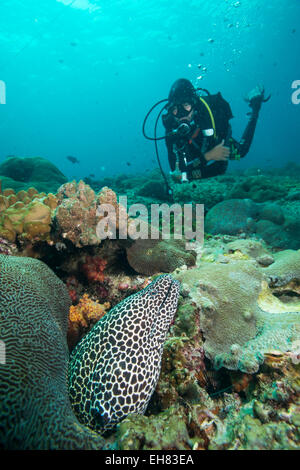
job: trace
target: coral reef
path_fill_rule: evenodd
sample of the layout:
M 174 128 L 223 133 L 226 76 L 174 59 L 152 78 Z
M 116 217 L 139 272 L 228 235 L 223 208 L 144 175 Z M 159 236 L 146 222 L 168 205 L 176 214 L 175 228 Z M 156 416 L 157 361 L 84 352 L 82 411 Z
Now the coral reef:
M 181 292 L 176 317 L 164 346 L 161 374 L 146 417 L 130 416 L 119 425 L 116 433 L 117 445 L 119 449 L 179 449 L 244 450 L 297 449 L 299 437 L 300 331 L 299 325 L 300 309 L 299 295 L 295 279 L 300 280 L 298 267 L 297 252 L 270 253 L 265 245 L 255 240 L 240 239 L 228 236 L 208 238 L 196 268 L 176 270 L 175 276 L 182 282 Z M 278 280 L 267 272 L 276 272 L 276 260 L 278 271 Z M 291 276 L 286 277 L 291 262 Z M 172 437 L 177 434 L 178 439 Z
M 273 178 L 266 175 L 259 174 L 261 175 L 251 176 L 242 179 L 242 181 L 237 181 L 229 192 L 228 195 L 229 198 L 246 199 L 248 198 L 256 202 L 263 202 L 277 200 L 284 198 L 288 194 L 289 190 L 288 186 L 284 184 L 281 178 L 280 183 L 277 178 Z
M 5 159 L 3 163 L 0 164 L 0 179 L 2 179 L 2 188 L 12 188 L 17 192 L 21 190 L 27 190 L 33 186 L 40 192 L 52 193 L 57 191 L 58 187 L 66 182 L 66 178 L 55 165 L 46 159 L 41 157 L 27 157 L 25 158 L 14 156 Z
M 0 255 L 0 322 L 1 338 L 6 348 L 6 362 L 0 364 L 0 401 L 1 405 L 0 436 L 0 447 L 7 449 L 101 449 L 104 442 L 99 436 L 79 423 L 72 411 L 68 396 L 67 381 L 68 352 L 66 338 L 70 300 L 65 286 L 43 262 L 34 259 Z
M 161 176 L 162 175 L 157 175 L 157 177 L 156 178 L 154 174 L 154 179 L 153 177 L 149 180 L 144 183 L 137 192 L 138 195 L 156 199 L 164 201 L 166 198 L 166 191 L 164 182 Z
M 9 159 L 0 166 L 7 175 L 0 178 L 0 340 L 5 342 L 7 364 L 0 364 L 0 446 L 5 448 L 40 449 L 106 448 L 130 450 L 275 449 L 296 449 L 299 440 L 300 342 L 300 226 L 299 167 L 264 173 L 256 170 L 224 175 L 216 178 L 172 186 L 175 203 L 205 203 L 205 246 L 197 245 L 195 252 L 187 251 L 182 240 L 115 240 L 135 223 L 118 202 L 116 193 L 127 195 L 129 204 L 140 202 L 147 206 L 166 197 L 159 171 L 133 176 L 123 175 L 98 181 L 92 180 L 65 183 L 57 173 L 54 193 L 62 182 L 57 194 L 48 194 L 47 181 L 36 184 L 27 180 L 32 162 Z M 104 325 L 110 307 L 118 308 L 152 281 L 149 276 L 169 272 L 182 283 L 177 310 L 164 343 L 161 360 L 161 374 L 144 415 L 130 414 L 106 440 L 77 421 L 69 402 L 66 376 L 69 351 L 86 343 L 99 323 Z M 92 421 L 82 422 L 103 431 L 106 424 L 100 416 L 98 402 L 93 409 Z M 113 343 L 120 340 L 114 333 L 107 342 L 101 340 L 99 347 L 110 359 Z M 98 204 L 110 204 L 118 217 L 97 212 Z M 103 240 L 96 231 L 100 221 L 112 239 Z M 24 256 L 42 258 L 64 282 L 66 286 L 42 263 Z M 20 166 L 13 181 L 11 169 L 17 162 Z M 99 371 L 101 387 L 110 381 Z M 101 405 L 105 411 L 111 402 L 107 395 Z M 88 392 L 83 402 L 89 410 Z M 118 422 L 123 405 L 121 400 L 117 418 Z M 136 346 L 130 357 L 138 354 Z
M 209 446 L 211 450 L 227 449 L 250 450 L 297 450 L 299 440 L 299 415 L 300 409 L 299 398 L 300 384 L 299 365 L 295 365 L 289 353 L 278 353 L 273 355 L 269 354 L 260 372 L 253 380 L 252 390 L 246 392 L 247 400 L 241 401 L 238 395 L 234 394 L 233 398 L 226 397 L 229 403 L 225 409 L 223 429 L 213 435 Z
M 239 232 L 254 233 L 272 246 L 282 249 L 299 249 L 300 228 L 299 217 L 300 210 L 299 167 L 292 162 L 284 168 L 275 170 L 267 169 L 262 170 L 257 168 L 228 173 L 217 177 L 193 181 L 183 185 L 170 183 L 172 187 L 174 203 L 201 203 L 205 205 L 205 211 L 209 211 L 221 202 L 233 199 L 242 200 L 246 199 L 251 200 L 254 213 L 250 210 L 250 216 L 243 217 L 244 209 L 248 214 L 249 206 L 237 203 L 237 208 L 241 210 L 237 220 L 234 215 L 234 223 L 238 222 L 235 228 L 231 224 L 230 216 L 230 205 L 235 205 L 232 201 L 228 207 L 229 211 L 226 215 L 226 228 L 233 229 L 230 233 L 236 234 Z M 119 175 L 114 178 L 106 178 L 101 181 L 87 181 L 96 189 L 100 189 L 103 185 L 108 185 L 119 194 L 126 194 L 129 203 L 141 203 L 148 206 L 155 201 L 168 201 L 167 195 L 164 189 L 164 184 L 158 169 L 138 175 Z M 222 220 L 216 216 L 215 221 L 216 225 L 206 230 L 211 233 L 229 233 L 223 230 Z M 256 218 L 255 207 L 261 209 L 261 213 Z M 217 228 L 219 223 L 221 228 Z
M 211 209 L 208 212 L 205 219 L 205 231 L 212 234 L 225 234 L 236 235 L 240 233 L 244 233 L 248 235 L 253 234 L 258 238 L 263 240 L 273 247 L 282 249 L 287 248 L 295 249 L 299 248 L 299 243 L 300 225 L 298 219 L 294 219 L 288 211 L 282 209 L 278 204 L 272 203 L 256 203 L 249 199 L 228 199 L 217 204 Z
M 259 241 L 252 239 L 240 239 L 230 242 L 228 242 L 224 250 L 224 255 L 228 254 L 230 255 L 234 254 L 236 255 L 240 253 L 244 255 L 249 259 L 254 258 L 260 265 L 264 266 L 268 266 L 274 262 L 274 259 L 271 253 L 269 252 L 264 244 Z
M 182 185 L 178 184 L 172 185 L 174 201 L 180 203 L 187 203 L 192 201 L 205 205 L 206 211 L 225 199 L 228 199 L 227 194 L 228 190 L 234 181 L 234 177 L 230 175 L 220 176 L 214 178 L 210 178 L 199 181 L 195 181 Z
M 193 442 L 187 430 L 187 423 L 188 419 L 183 407 L 175 406 L 165 411 L 158 416 L 148 416 L 132 415 L 119 424 L 116 437 L 119 450 L 190 450 L 193 446 Z

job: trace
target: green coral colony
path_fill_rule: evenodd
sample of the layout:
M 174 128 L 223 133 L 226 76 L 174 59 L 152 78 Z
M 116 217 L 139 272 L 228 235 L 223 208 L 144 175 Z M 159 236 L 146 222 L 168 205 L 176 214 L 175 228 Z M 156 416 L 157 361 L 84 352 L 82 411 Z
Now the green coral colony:
M 300 212 L 299 167 L 267 172 L 265 176 L 252 173 L 223 175 L 210 180 L 174 186 L 174 201 L 182 205 L 188 202 L 205 203 L 205 244 L 186 252 L 184 242 L 178 240 L 130 241 L 119 238 L 102 240 L 97 236 L 97 224 L 101 218 L 97 213 L 98 203 L 108 203 L 125 216 L 126 224 L 132 223 L 124 208 L 118 202 L 117 195 L 127 195 L 128 204 L 139 202 L 145 205 L 164 202 L 161 177 L 155 170 L 151 174 L 70 183 L 53 164 L 42 158 L 21 158 L 13 157 L 0 164 L 0 171 L 0 447 L 6 449 L 230 450 L 298 449 L 300 421 L 300 252 L 299 248 Z M 113 219 L 110 227 L 122 231 Z M 104 316 L 97 318 L 96 305 Z

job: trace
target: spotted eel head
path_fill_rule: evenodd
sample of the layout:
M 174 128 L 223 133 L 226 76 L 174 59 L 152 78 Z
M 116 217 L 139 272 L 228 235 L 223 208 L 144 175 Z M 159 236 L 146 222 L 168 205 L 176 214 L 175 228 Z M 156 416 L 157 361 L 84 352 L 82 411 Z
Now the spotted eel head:
M 164 342 L 168 329 L 174 317 L 177 307 L 179 293 L 180 287 L 180 283 L 172 278 L 171 275 L 161 275 L 148 286 L 134 296 L 129 297 L 128 300 L 131 299 L 131 311 L 135 314 L 138 310 L 140 323 L 142 326 L 145 338 L 151 339 L 153 347 Z

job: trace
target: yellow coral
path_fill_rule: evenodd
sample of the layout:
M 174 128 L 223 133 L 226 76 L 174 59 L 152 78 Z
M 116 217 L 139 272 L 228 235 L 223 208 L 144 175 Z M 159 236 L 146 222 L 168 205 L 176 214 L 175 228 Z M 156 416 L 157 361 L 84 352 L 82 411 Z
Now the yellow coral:
M 238 249 L 230 253 L 225 253 L 224 256 L 228 257 L 234 260 L 249 260 L 250 258 L 247 254 L 243 253 L 239 250 Z
M 258 304 L 261 309 L 267 312 L 275 313 L 292 312 L 298 312 L 300 308 L 299 302 L 291 304 L 284 304 L 278 297 L 274 296 L 268 285 L 267 281 L 262 281 L 262 289 L 258 297 Z
M 75 323 L 79 324 L 82 328 L 88 328 L 91 323 L 94 323 L 104 316 L 104 315 L 110 307 L 110 303 L 106 302 L 102 304 L 89 298 L 88 294 L 84 294 L 82 298 L 79 301 L 78 305 L 70 307 L 69 315 L 69 319 L 71 323 Z
M 14 243 L 18 235 L 24 240 L 28 240 L 32 241 L 38 239 L 45 240 L 49 239 L 51 227 L 51 213 L 55 208 L 57 204 L 57 198 L 51 193 L 46 196 L 45 193 L 38 193 L 35 188 L 30 188 L 26 191 L 21 189 L 16 195 L 13 189 L 6 189 L 0 196 L 0 236 Z

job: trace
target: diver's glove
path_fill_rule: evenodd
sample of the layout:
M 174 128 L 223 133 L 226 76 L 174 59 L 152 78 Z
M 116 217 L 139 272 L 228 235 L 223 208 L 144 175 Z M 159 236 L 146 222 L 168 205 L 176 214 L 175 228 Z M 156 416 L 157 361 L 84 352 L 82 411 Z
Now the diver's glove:
M 245 100 L 253 110 L 253 114 L 258 114 L 260 110 L 262 102 L 265 102 L 269 100 L 271 96 L 271 93 L 266 99 L 264 95 L 265 91 L 263 85 L 258 85 L 252 90 L 251 90 L 245 98 Z

